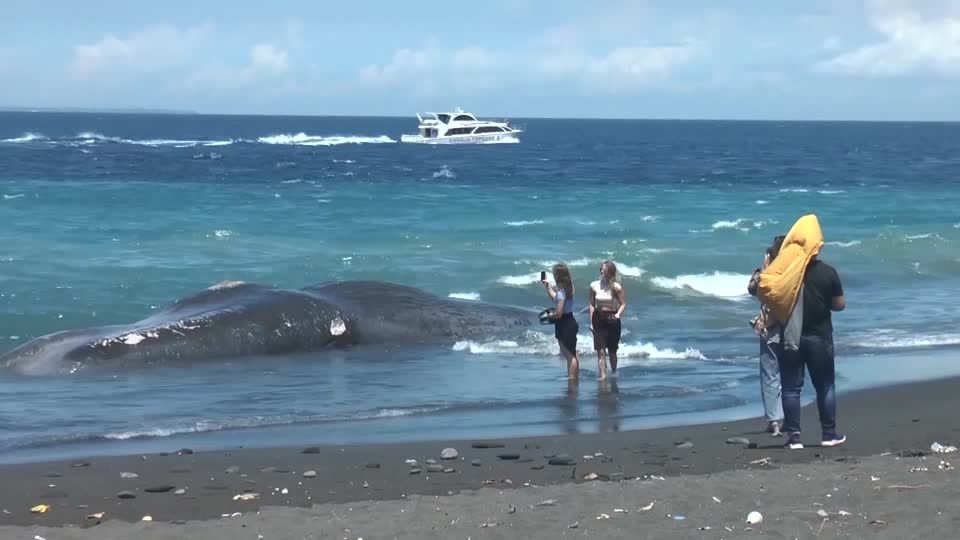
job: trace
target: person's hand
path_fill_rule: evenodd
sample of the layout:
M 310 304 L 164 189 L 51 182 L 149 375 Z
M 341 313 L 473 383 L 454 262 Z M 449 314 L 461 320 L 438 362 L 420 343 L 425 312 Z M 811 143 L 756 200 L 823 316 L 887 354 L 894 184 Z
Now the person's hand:
M 614 318 L 618 320 L 620 320 L 621 317 L 620 314 L 614 314 Z

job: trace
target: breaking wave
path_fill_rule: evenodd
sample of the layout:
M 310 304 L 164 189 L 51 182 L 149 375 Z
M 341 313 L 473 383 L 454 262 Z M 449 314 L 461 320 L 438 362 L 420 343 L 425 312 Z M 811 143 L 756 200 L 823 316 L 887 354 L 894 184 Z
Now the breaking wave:
M 673 290 L 690 291 L 701 294 L 729 300 L 740 300 L 749 296 L 746 290 L 750 275 L 721 272 L 717 271 L 711 274 L 696 274 L 680 275 L 673 278 L 661 277 L 655 277 L 650 281 L 656 286 L 664 289 Z
M 278 134 L 258 138 L 257 142 L 264 144 L 279 145 L 316 146 L 332 146 L 346 144 L 372 144 L 393 143 L 398 142 L 385 135 L 373 137 L 365 136 L 329 136 L 309 135 L 303 132 L 295 134 Z

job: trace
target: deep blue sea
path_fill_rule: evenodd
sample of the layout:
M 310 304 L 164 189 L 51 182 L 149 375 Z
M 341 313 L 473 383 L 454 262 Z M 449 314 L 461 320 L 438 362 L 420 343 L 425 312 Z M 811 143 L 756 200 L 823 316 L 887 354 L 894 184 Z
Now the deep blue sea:
M 359 118 L 171 115 L 0 113 L 0 352 L 58 330 L 136 321 L 174 301 L 227 279 L 295 288 L 330 280 L 377 279 L 415 286 L 440 295 L 540 309 L 548 305 L 538 273 L 558 260 L 572 265 L 581 308 L 603 258 L 618 261 L 628 297 L 619 375 L 598 384 L 585 315 L 580 315 L 581 383 L 569 389 L 551 327 L 536 327 L 521 338 L 463 341 L 437 348 L 370 348 L 133 369 L 90 369 L 71 374 L 29 377 L 0 372 L 0 461 L 193 448 L 356 442 L 602 431 L 761 414 L 756 338 L 746 323 L 758 307 L 746 293 L 746 281 L 771 239 L 808 211 L 818 214 L 828 242 L 821 257 L 839 269 L 849 308 L 835 317 L 840 391 L 960 373 L 957 295 L 960 285 L 960 124 L 566 120 L 519 119 L 526 130 L 518 144 L 439 147 L 398 143 L 402 134 L 416 132 L 416 118 Z

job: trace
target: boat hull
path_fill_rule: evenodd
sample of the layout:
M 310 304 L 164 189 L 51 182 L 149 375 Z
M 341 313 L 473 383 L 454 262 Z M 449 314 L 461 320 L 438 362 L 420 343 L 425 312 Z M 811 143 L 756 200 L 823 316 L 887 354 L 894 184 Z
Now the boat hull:
M 508 143 L 518 143 L 520 130 L 508 133 L 493 133 L 477 134 L 455 135 L 451 136 L 427 138 L 418 134 L 406 135 L 401 135 L 401 142 L 405 143 L 426 144 L 485 144 Z

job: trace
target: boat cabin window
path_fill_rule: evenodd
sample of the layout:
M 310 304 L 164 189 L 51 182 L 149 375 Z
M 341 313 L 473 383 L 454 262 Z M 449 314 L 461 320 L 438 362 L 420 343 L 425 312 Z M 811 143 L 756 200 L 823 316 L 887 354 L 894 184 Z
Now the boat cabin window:
M 476 121 L 476 119 L 472 116 L 468 114 L 462 114 L 455 117 L 453 121 Z
M 500 133 L 504 131 L 501 127 L 497 126 L 484 126 L 476 128 L 475 134 L 488 133 Z
M 446 124 L 450 121 L 450 115 L 448 114 L 438 114 L 437 117 L 439 121 Z
M 463 135 L 472 133 L 474 131 L 474 127 L 464 127 L 460 128 L 453 128 L 447 131 L 446 134 L 447 136 L 456 135 Z

